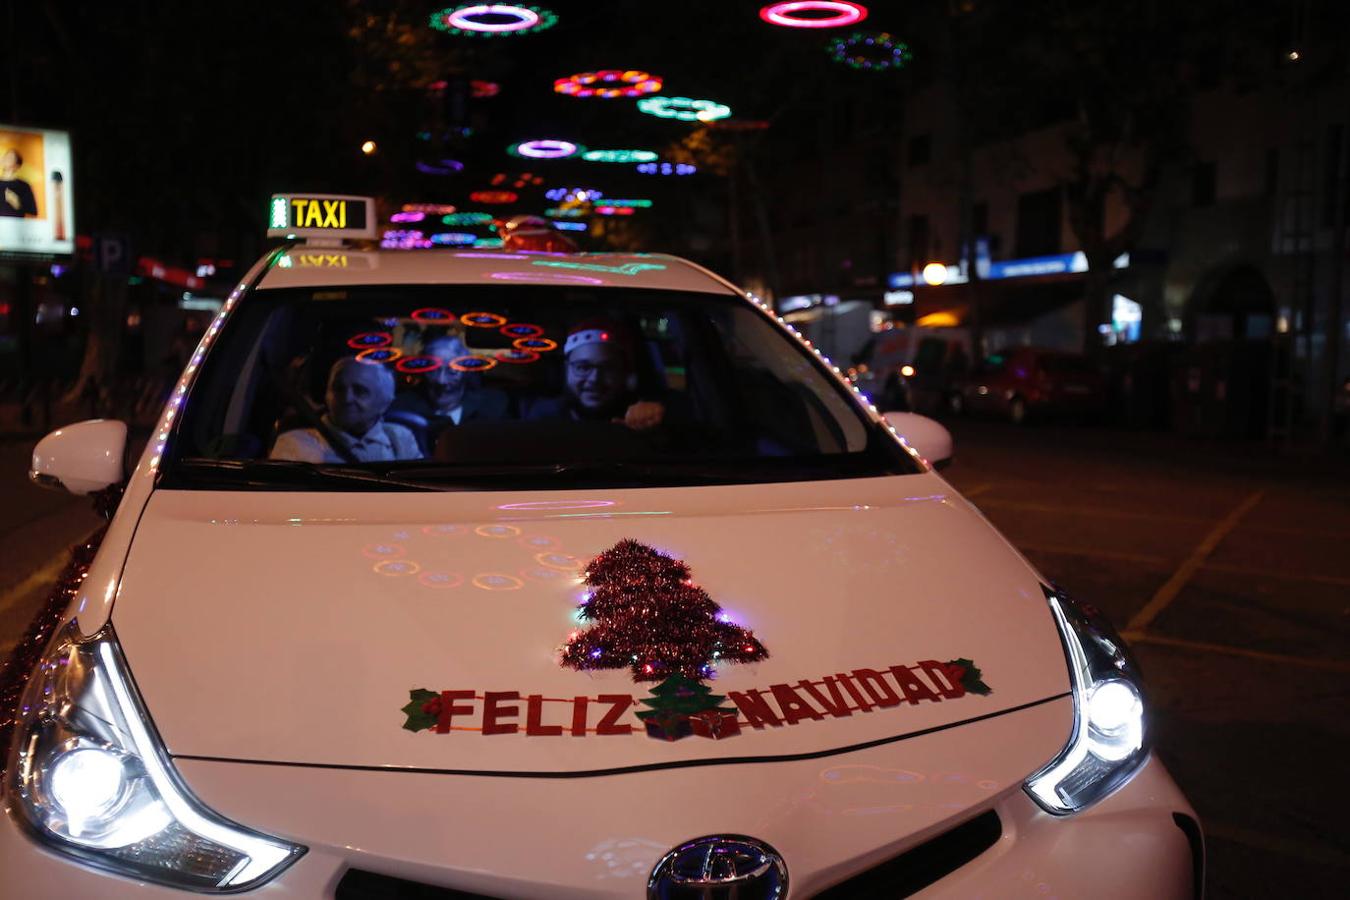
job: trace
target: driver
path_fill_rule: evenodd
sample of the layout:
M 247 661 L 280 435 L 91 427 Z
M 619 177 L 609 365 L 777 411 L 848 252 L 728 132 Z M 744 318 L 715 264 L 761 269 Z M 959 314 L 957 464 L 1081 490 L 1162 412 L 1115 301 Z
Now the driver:
M 611 322 L 597 320 L 578 324 L 569 331 L 564 344 L 566 363 L 565 391 L 562 397 L 535 400 L 524 413 L 525 419 L 568 417 L 578 421 L 619 422 L 636 431 L 648 430 L 660 425 L 664 418 L 665 408 L 661 402 L 639 399 L 636 394 L 636 379 L 632 356 L 632 342 L 623 329 Z
M 350 454 L 359 462 L 389 461 L 418 459 L 422 457 L 413 433 L 403 426 L 383 421 L 383 416 L 394 398 L 395 380 L 391 371 L 382 364 L 362 362 L 353 357 L 342 357 L 334 363 L 329 374 L 325 397 L 327 410 L 322 419 L 325 429 L 311 427 L 286 431 L 277 438 L 270 455 L 272 459 L 292 460 L 316 463 L 340 463 L 348 461 L 331 445 L 329 435 L 341 441 Z

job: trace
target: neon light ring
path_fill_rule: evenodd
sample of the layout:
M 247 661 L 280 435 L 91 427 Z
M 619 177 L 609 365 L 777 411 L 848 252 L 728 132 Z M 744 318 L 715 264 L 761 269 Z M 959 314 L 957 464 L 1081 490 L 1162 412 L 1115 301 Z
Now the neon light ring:
M 514 364 L 525 364 L 535 362 L 541 358 L 539 353 L 532 351 L 513 348 L 507 348 L 496 351 L 496 359 L 503 363 Z
M 452 323 L 456 320 L 454 314 L 447 310 L 439 308 L 422 308 L 412 311 L 410 316 L 413 320 L 423 324 L 443 325 Z
M 658 154 L 653 151 L 636 149 L 604 149 L 587 151 L 582 154 L 582 159 L 590 162 L 613 163 L 635 163 L 652 162 L 658 158 Z
M 355 356 L 358 361 L 373 364 L 392 362 L 403 356 L 402 351 L 396 348 L 386 347 L 363 350 Z
M 505 317 L 495 313 L 487 312 L 468 312 L 461 317 L 462 324 L 475 327 L 496 328 L 506 325 L 508 321 Z
M 463 226 L 486 225 L 491 224 L 494 219 L 493 214 L 485 212 L 467 211 L 448 214 L 442 217 L 442 223 L 449 226 Z
M 912 56 L 908 45 L 883 32 L 858 32 L 830 41 L 826 49 L 834 61 L 844 64 L 855 70 L 876 71 L 901 68 L 911 60 Z
M 518 349 L 536 352 L 545 352 L 553 350 L 557 348 L 557 343 L 551 339 L 534 337 L 536 338 L 521 338 L 513 341 L 513 346 Z
M 760 18 L 770 24 L 787 27 L 806 28 L 828 28 L 852 25 L 864 20 L 868 14 L 867 9 L 860 4 L 843 0 L 793 0 L 768 5 L 760 9 Z
M 359 350 L 391 346 L 393 340 L 393 335 L 385 332 L 368 332 L 355 335 L 346 342 L 348 347 Z
M 635 170 L 640 174 L 668 176 L 672 175 L 681 176 L 693 174 L 697 171 L 697 167 L 691 164 L 662 162 L 663 163 L 638 163 Z
M 513 323 L 500 327 L 499 331 L 503 334 L 513 338 L 528 338 L 541 336 L 544 332 L 544 328 L 536 324 L 522 323 Z
M 681 97 L 652 96 L 637 100 L 637 107 L 641 112 L 661 118 L 674 119 L 681 121 L 713 121 L 729 117 L 731 113 L 730 106 L 710 100 Z
M 438 357 L 427 355 L 420 355 L 400 359 L 395 366 L 397 370 L 406 374 L 421 374 L 436 370 L 444 364 L 443 360 Z
M 559 159 L 574 156 L 587 150 L 584 146 L 565 140 L 542 139 L 520 142 L 509 146 L 506 151 L 516 157 L 539 159 Z
M 465 168 L 462 162 L 451 159 L 443 159 L 436 162 L 416 161 L 414 165 L 418 172 L 422 174 L 437 176 L 447 176 L 457 174 Z
M 425 218 L 426 213 L 418 211 L 405 211 L 395 213 L 390 216 L 389 221 L 393 223 L 403 224 L 408 223 L 413 223 L 421 221 Z
M 608 99 L 622 97 L 636 97 L 661 91 L 664 79 L 646 72 L 635 70 L 601 70 L 596 72 L 583 72 L 555 80 L 554 85 L 555 92 L 574 97 Z
M 551 11 L 538 7 L 513 4 L 474 4 L 456 7 L 449 7 L 433 14 L 430 18 L 430 27 L 458 36 L 481 36 L 486 37 L 520 35 L 541 31 L 551 27 L 557 22 L 557 15 Z
M 480 372 L 488 370 L 496 366 L 498 362 L 494 359 L 480 356 L 467 355 L 452 359 L 446 364 L 451 368 L 457 371 L 468 372 Z

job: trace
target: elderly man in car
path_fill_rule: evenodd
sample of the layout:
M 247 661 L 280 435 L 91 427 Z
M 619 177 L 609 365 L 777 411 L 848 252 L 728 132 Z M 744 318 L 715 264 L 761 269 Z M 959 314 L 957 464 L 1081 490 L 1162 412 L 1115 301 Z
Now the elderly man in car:
M 270 458 L 318 463 L 369 462 L 417 459 L 422 456 L 414 435 L 404 426 L 383 421 L 384 414 L 394 399 L 396 384 L 392 373 L 384 364 L 363 362 L 352 357 L 344 357 L 334 363 L 329 374 L 326 391 L 326 410 L 321 420 L 323 428 L 312 427 L 289 430 L 278 436 Z M 333 446 L 333 441 L 341 441 L 342 451 Z

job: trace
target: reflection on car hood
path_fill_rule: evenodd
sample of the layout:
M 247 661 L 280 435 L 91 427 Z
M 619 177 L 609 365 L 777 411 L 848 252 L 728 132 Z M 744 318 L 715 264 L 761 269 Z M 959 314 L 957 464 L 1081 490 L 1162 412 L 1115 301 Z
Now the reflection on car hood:
M 138 527 L 112 618 L 150 713 L 172 754 L 213 758 L 484 772 L 573 773 L 694 764 L 730 758 L 817 755 L 949 728 L 1063 695 L 1069 687 L 1063 652 L 1034 571 L 939 476 L 922 475 L 779 485 L 543 493 L 280 493 L 156 491 Z M 686 562 L 693 582 L 766 649 L 766 659 L 742 663 L 715 662 L 708 683 L 636 681 L 628 668 L 581 671 L 561 665 L 561 649 L 572 634 L 611 624 L 587 648 L 627 647 L 636 633 L 618 622 L 579 623 L 575 613 L 587 589 L 578 576 L 587 562 L 626 538 Z M 657 665 L 694 633 L 686 627 L 660 630 Z M 1071 728 L 1046 738 L 1051 752 Z

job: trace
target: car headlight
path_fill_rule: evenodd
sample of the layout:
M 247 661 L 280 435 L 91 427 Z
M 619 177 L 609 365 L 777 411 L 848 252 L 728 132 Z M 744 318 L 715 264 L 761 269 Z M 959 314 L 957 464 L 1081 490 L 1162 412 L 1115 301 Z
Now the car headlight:
M 180 781 L 147 718 L 110 627 L 89 639 L 82 639 L 73 623 L 54 641 L 30 678 L 22 696 L 6 772 L 10 809 L 32 835 L 52 850 L 129 877 L 200 891 L 236 891 L 249 889 L 276 875 L 306 850 L 230 822 L 202 805 Z
M 1075 727 L 1069 742 L 1056 758 L 1024 782 L 1026 791 L 1048 812 L 1061 815 L 1080 811 L 1118 789 L 1145 762 L 1149 750 L 1145 708 L 1139 672 L 1123 641 L 1096 610 L 1047 589 L 1047 598 L 1063 641 L 1071 675 L 1075 705 Z

